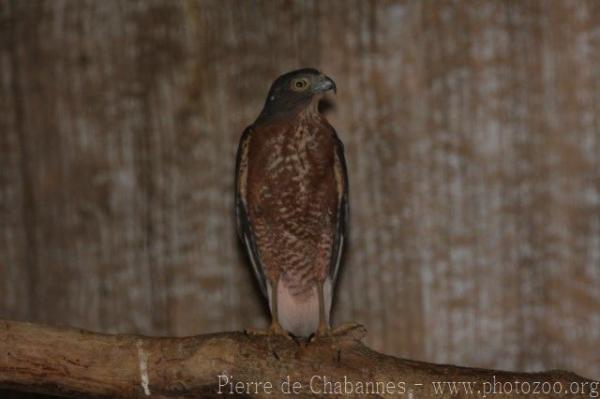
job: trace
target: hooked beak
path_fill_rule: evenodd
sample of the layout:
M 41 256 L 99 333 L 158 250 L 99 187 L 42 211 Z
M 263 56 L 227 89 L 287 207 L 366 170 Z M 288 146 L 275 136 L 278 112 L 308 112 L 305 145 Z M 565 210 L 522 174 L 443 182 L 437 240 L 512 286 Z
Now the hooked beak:
M 324 92 L 330 90 L 332 90 L 337 94 L 335 82 L 330 78 L 328 76 L 322 75 L 318 83 L 314 86 L 313 90 L 315 93 Z

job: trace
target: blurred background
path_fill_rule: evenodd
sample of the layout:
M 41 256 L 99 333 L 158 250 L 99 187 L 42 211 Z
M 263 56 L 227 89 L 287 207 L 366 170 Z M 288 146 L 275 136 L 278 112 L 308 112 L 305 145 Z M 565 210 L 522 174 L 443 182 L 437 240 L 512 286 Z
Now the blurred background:
M 101 332 L 180 336 L 267 325 L 267 310 L 236 237 L 233 216 L 234 155 L 242 130 L 258 116 L 272 80 L 285 71 L 306 66 L 316 67 L 337 81 L 337 106 L 329 118 L 345 144 L 350 176 L 351 236 L 334 307 L 334 323 L 357 321 L 368 327 L 367 344 L 389 354 L 419 360 L 512 370 L 568 369 L 588 377 L 600 378 L 600 1 L 118 1 L 0 0 L 0 318 L 78 327 Z

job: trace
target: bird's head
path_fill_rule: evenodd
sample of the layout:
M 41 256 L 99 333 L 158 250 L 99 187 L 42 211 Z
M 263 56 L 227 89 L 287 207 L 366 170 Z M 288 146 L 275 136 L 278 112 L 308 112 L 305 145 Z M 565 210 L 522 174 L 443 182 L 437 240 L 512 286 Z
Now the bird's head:
M 286 73 L 280 76 L 275 80 L 270 89 L 262 112 L 259 118 L 263 118 L 270 117 L 282 114 L 298 113 L 312 106 L 316 112 L 318 106 L 318 102 L 323 98 L 325 92 L 332 90 L 336 93 L 336 87 L 335 83 L 332 79 L 315 69 L 309 68 L 305 68 Z

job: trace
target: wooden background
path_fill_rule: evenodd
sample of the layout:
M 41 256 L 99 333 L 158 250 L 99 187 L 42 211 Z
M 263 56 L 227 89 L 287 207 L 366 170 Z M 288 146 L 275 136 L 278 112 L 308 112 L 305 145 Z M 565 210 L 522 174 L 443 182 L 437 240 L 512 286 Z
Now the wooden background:
M 351 187 L 351 240 L 334 307 L 334 322 L 357 321 L 369 327 L 368 342 L 376 349 L 413 359 L 516 370 L 566 368 L 592 378 L 600 378 L 600 3 L 596 1 L 194 1 L 0 0 L 0 318 L 69 325 L 98 331 L 160 335 L 186 335 L 266 325 L 266 309 L 235 235 L 232 207 L 234 156 L 241 131 L 258 116 L 271 81 L 280 73 L 303 66 L 316 66 L 338 82 L 337 108 L 330 118 L 346 145 Z

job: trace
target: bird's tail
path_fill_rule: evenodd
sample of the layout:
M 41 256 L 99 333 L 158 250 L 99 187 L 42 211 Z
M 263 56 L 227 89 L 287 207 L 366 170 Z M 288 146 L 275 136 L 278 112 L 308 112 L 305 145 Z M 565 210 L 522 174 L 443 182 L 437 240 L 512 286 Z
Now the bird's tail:
M 316 331 L 319 325 L 319 298 L 316 284 L 311 290 L 309 295 L 302 294 L 302 296 L 294 295 L 290 287 L 286 285 L 285 280 L 281 279 L 277 286 L 277 315 L 280 325 L 286 330 L 298 337 L 308 337 Z M 325 315 L 328 325 L 332 299 L 332 285 L 331 280 L 328 276 L 323 286 L 324 294 Z M 270 308 L 272 303 L 272 293 L 269 286 L 268 292 Z

